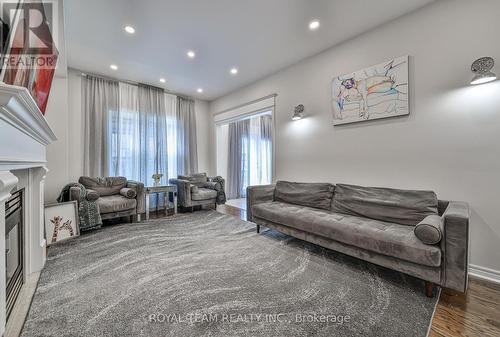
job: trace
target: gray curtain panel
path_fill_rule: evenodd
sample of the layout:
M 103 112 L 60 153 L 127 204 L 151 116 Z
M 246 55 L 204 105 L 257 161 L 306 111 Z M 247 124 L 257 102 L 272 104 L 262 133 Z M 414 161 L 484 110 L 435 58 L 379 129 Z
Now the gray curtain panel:
M 244 191 L 242 191 L 244 184 L 244 176 L 242 159 L 243 155 L 242 151 L 243 149 L 243 139 L 249 135 L 250 119 L 245 119 L 229 123 L 228 141 L 229 143 L 228 165 L 227 174 L 228 174 L 227 189 L 228 189 L 227 194 L 229 199 L 236 199 L 245 197 Z
M 177 161 L 178 167 L 178 174 L 185 175 L 193 174 L 198 172 L 197 144 L 196 129 L 195 103 L 194 100 L 181 97 L 177 97 L 178 132 L 178 157 Z
M 167 176 L 167 170 L 165 156 L 167 155 L 165 105 L 164 98 L 164 91 L 150 86 L 139 85 L 138 97 L 139 113 L 139 157 L 140 166 L 139 177 L 140 181 L 148 183 L 152 183 L 152 173 L 162 172 Z
M 260 117 L 260 124 L 261 130 L 260 135 L 263 139 L 267 140 L 272 141 L 272 116 L 270 115 L 264 115 Z
M 110 111 L 118 111 L 119 93 L 118 86 L 118 82 L 86 75 L 82 81 L 82 109 L 84 113 L 84 175 L 95 177 L 107 175 L 109 168 L 108 158 L 109 154 L 108 141 L 107 143 L 109 114 Z

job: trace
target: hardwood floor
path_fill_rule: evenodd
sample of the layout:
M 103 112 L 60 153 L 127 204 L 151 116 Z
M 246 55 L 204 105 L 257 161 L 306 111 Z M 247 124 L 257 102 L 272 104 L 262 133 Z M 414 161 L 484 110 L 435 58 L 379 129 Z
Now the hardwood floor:
M 228 205 L 218 205 L 216 210 L 224 214 L 232 215 L 239 218 L 243 220 L 246 220 L 246 210 L 232 206 Z
M 429 337 L 454 337 L 458 336 L 477 337 L 500 337 L 500 284 L 491 283 L 478 279 L 470 278 L 468 291 L 466 295 L 445 289 L 443 289 L 435 312 Z M 246 210 L 227 205 L 220 205 L 216 209 L 222 213 L 235 216 L 246 221 Z
M 473 337 L 496 337 L 500 336 L 500 285 L 477 279 L 470 278 L 468 291 L 466 295 L 449 290 L 443 289 L 435 314 L 433 321 L 430 337 L 468 336 Z

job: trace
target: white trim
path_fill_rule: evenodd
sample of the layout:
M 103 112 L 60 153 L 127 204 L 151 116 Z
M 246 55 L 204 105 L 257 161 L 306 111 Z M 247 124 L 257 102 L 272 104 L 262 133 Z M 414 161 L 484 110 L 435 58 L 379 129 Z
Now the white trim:
M 0 118 L 17 129 L 34 139 L 43 145 L 47 145 L 53 141 L 58 140 L 41 112 L 33 98 L 27 89 L 22 87 L 9 85 L 2 83 L 0 85 Z
M 491 282 L 500 284 L 500 271 L 480 266 L 474 265 L 469 265 L 469 275 L 477 278 Z
M 275 103 L 275 99 L 276 95 L 274 94 L 240 105 L 230 109 L 225 110 L 214 115 L 214 121 L 216 125 L 228 123 L 237 119 L 243 119 L 241 118 L 252 116 L 266 111 L 274 109 Z
M 271 98 L 273 98 L 277 97 L 277 94 L 272 94 L 265 96 L 239 105 L 220 111 L 214 114 L 214 115 L 218 115 L 226 112 L 240 108 L 257 102 Z
M 45 161 L 41 161 L 19 160 L 15 160 L 0 158 L 0 170 L 14 170 L 30 168 L 35 167 L 40 167 L 45 166 L 47 162 Z
M 247 113 L 229 117 L 221 121 L 216 121 L 214 125 L 218 126 L 231 123 L 234 122 L 261 116 L 266 115 L 273 115 L 274 113 L 274 106 L 270 106 L 272 107 L 267 107 L 261 110 L 253 111 Z

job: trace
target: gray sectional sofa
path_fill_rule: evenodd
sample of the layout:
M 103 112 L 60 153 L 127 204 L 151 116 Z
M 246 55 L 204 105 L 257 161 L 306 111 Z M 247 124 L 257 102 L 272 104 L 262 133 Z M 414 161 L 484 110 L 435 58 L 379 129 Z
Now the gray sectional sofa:
M 264 226 L 312 243 L 392 269 L 411 275 L 426 281 L 426 294 L 432 297 L 434 285 L 437 285 L 463 292 L 467 290 L 468 274 L 469 234 L 469 208 L 466 203 L 439 200 L 434 192 L 365 187 L 342 184 L 335 185 L 326 183 L 296 183 L 280 181 L 275 185 L 253 186 L 247 188 L 247 219 L 257 224 L 257 233 Z

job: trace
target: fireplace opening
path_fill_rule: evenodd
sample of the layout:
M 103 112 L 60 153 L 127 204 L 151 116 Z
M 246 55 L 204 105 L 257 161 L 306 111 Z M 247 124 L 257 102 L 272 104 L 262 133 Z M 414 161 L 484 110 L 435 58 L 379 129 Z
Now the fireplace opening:
M 24 222 L 23 218 L 24 188 L 13 193 L 5 204 L 6 223 L 5 230 L 6 276 L 6 311 L 8 319 L 18 296 L 24 281 L 23 269 L 24 259 L 24 247 L 23 230 Z

